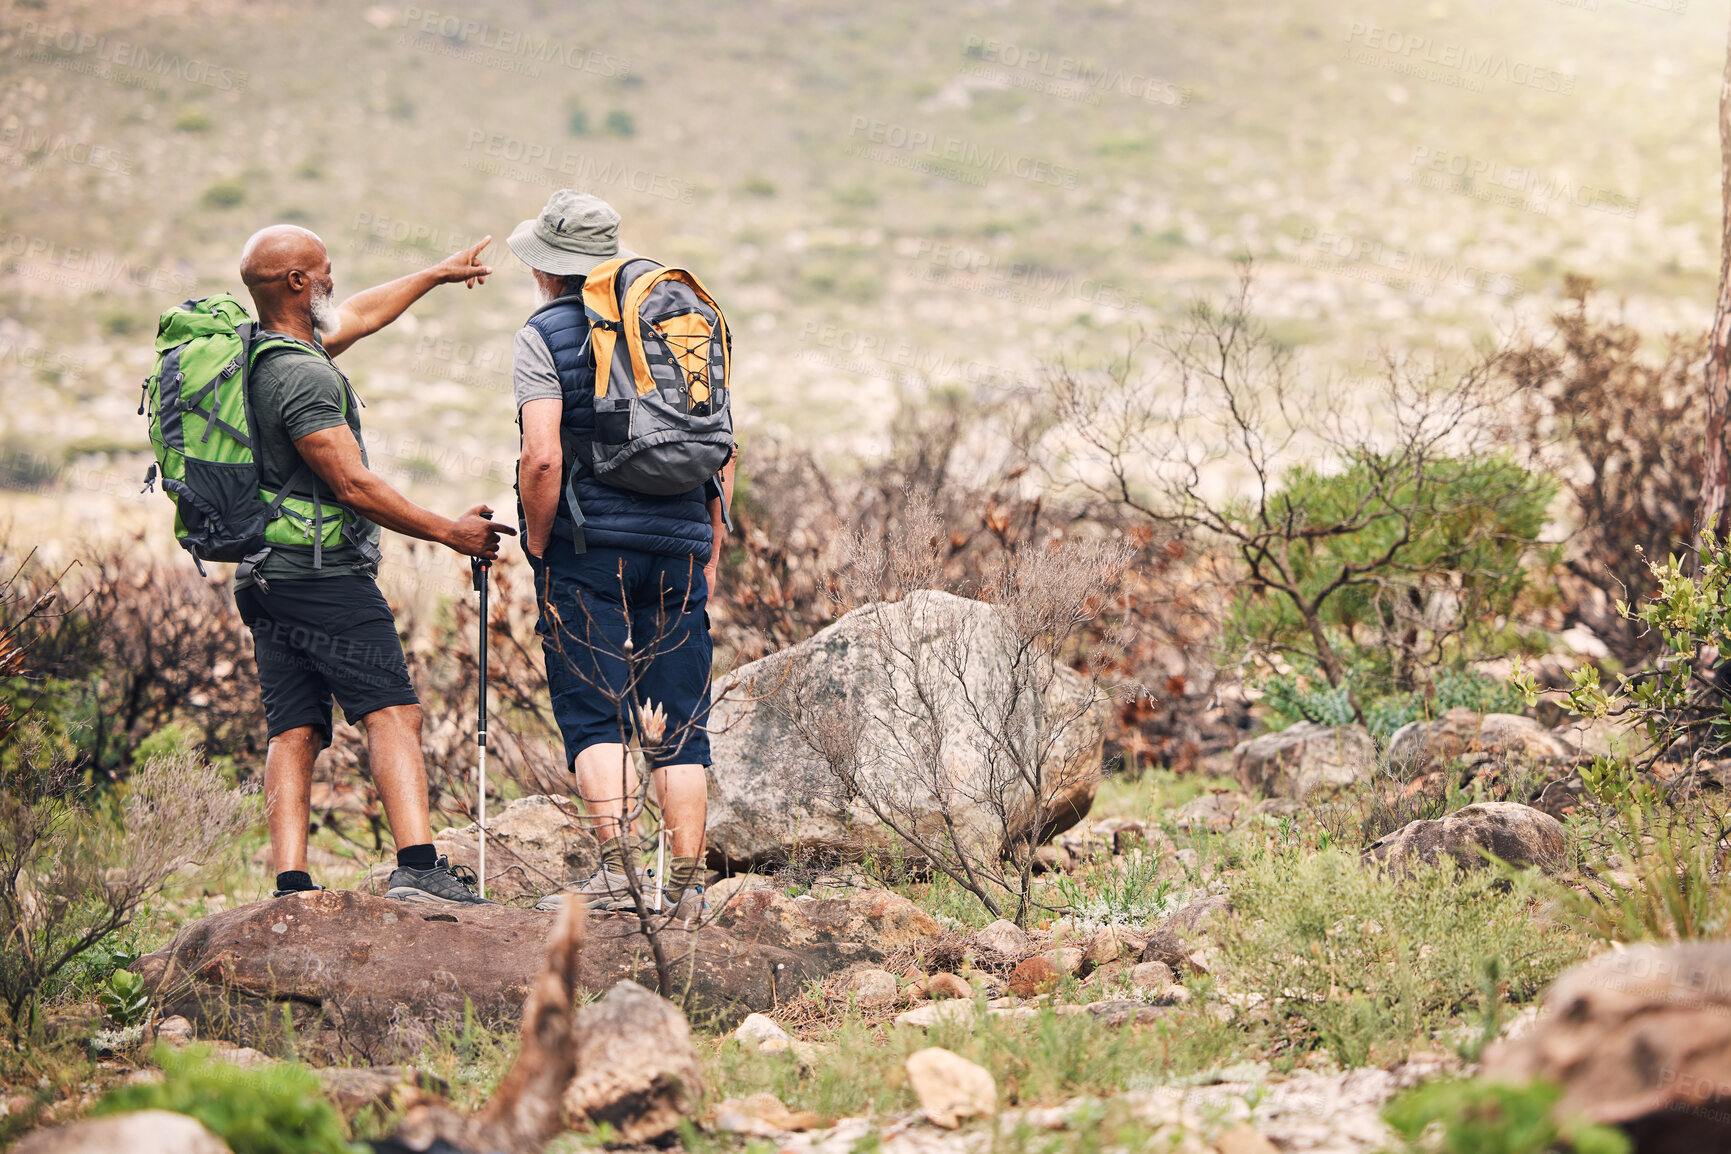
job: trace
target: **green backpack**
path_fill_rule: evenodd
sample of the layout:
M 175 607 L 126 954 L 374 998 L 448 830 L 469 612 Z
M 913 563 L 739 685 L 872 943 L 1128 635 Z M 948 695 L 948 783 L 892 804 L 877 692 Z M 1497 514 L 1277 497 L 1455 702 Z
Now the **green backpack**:
M 342 506 L 321 501 L 310 469 L 302 462 L 280 493 L 264 489 L 252 439 L 254 422 L 247 385 L 251 367 L 263 353 L 287 347 L 318 355 L 312 347 L 287 337 L 258 338 L 258 326 L 231 293 L 176 304 L 162 313 L 155 342 L 156 368 L 144 382 L 139 414 L 149 413 L 149 437 L 156 457 L 144 480 L 148 491 L 160 474 L 164 491 L 176 503 L 175 536 L 203 570 L 203 562 L 238 562 L 243 580 L 273 548 L 311 549 L 315 567 L 322 566 L 322 550 L 347 539 L 378 559 L 361 532 L 362 518 Z M 353 398 L 345 377 L 344 413 Z

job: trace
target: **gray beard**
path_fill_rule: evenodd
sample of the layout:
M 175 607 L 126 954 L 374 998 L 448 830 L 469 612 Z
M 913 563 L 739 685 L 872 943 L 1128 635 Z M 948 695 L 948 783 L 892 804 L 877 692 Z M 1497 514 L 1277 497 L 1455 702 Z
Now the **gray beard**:
M 340 312 L 334 305 L 329 294 L 315 292 L 311 298 L 310 309 L 313 326 L 318 335 L 323 339 L 327 340 L 333 337 L 340 331 L 342 323 Z
M 535 308 L 538 309 L 550 303 L 555 299 L 555 295 L 548 291 L 538 279 L 535 283 Z

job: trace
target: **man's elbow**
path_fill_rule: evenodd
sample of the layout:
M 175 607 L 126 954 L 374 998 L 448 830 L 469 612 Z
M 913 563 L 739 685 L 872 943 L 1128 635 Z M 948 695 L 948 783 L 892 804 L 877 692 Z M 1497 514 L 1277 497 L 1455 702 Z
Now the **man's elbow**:
M 551 474 L 556 476 L 560 463 L 560 458 L 553 454 L 530 452 L 524 452 L 520 462 L 520 476 L 525 480 L 532 481 L 544 478 Z
M 364 503 L 369 491 L 368 474 L 362 472 L 353 474 L 344 474 L 334 479 L 330 484 L 333 494 L 338 502 L 345 505 L 354 505 Z

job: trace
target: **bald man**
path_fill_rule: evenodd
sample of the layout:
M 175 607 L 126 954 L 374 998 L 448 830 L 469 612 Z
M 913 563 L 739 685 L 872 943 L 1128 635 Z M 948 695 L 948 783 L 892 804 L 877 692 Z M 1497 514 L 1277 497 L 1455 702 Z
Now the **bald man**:
M 235 596 L 242 619 L 251 630 L 269 736 L 264 785 L 278 897 L 317 888 L 306 868 L 311 772 L 317 753 L 330 742 L 333 702 L 366 731 L 370 768 L 397 846 L 397 862 L 386 895 L 402 901 L 478 904 L 481 900 L 435 851 L 429 822 L 427 782 L 420 744 L 421 711 L 390 610 L 376 583 L 381 527 L 445 545 L 464 556 L 494 559 L 505 526 L 491 523 L 486 505 L 450 519 L 416 505 L 368 469 L 356 397 L 330 358 L 392 322 L 425 293 L 441 284 L 481 285 L 492 270 L 479 260 L 490 238 L 431 267 L 364 291 L 336 305 L 330 256 L 315 233 L 279 224 L 256 233 L 245 246 L 240 271 L 256 305 L 261 339 L 272 342 L 254 360 L 248 384 L 262 485 L 268 498 L 280 498 L 280 512 L 267 531 L 268 555 L 236 573 Z

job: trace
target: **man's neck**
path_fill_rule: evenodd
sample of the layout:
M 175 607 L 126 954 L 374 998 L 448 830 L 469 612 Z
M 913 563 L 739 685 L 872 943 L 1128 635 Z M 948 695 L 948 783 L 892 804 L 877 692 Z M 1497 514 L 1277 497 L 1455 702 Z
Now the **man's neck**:
M 261 309 L 259 321 L 261 328 L 295 338 L 309 344 L 318 345 L 315 329 L 308 317 L 300 316 L 270 314 Z

